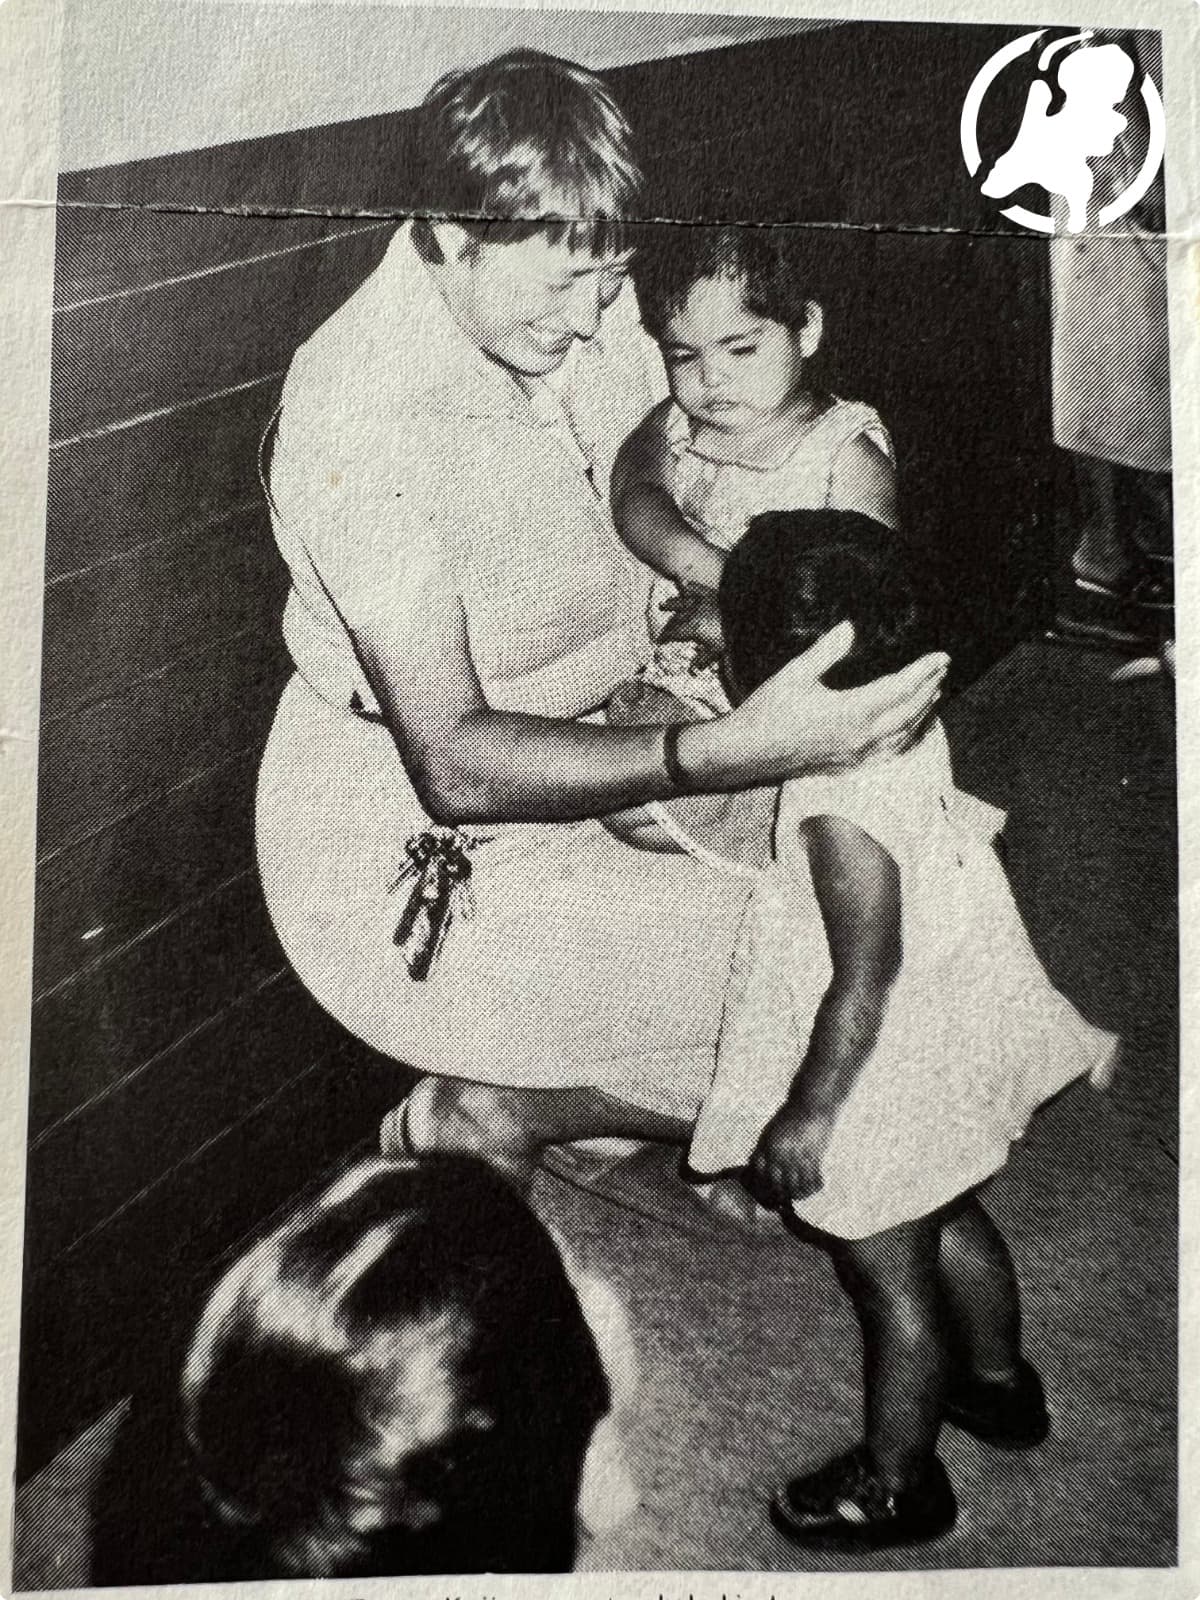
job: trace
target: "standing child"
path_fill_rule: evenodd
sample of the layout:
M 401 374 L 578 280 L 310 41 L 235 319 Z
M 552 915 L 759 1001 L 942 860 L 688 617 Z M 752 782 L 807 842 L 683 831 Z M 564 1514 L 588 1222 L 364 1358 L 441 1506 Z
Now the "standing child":
M 635 683 L 620 686 L 609 707 L 610 720 L 620 723 L 675 721 L 708 717 L 730 709 L 715 663 L 722 647 L 716 593 L 727 554 L 743 536 L 752 517 L 768 510 L 835 508 L 859 511 L 893 527 L 897 516 L 892 442 L 877 412 L 865 403 L 841 399 L 815 382 L 812 365 L 821 344 L 824 318 L 810 281 L 809 250 L 801 230 L 716 227 L 668 228 L 634 257 L 634 281 L 643 322 L 660 347 L 671 391 L 624 443 L 611 478 L 613 514 L 624 543 L 660 576 L 651 601 L 651 629 L 659 642 L 652 664 Z M 662 848 L 664 835 L 677 846 L 721 864 L 756 865 L 757 846 L 770 824 L 767 796 L 684 799 L 623 814 L 609 824 L 621 837 L 646 848 Z
M 1082 1075 L 1104 1073 L 1115 1045 L 1053 988 L 1028 939 L 993 844 L 1003 814 L 955 788 L 942 726 L 935 719 L 910 751 L 833 776 L 796 779 L 782 789 L 773 859 L 752 896 L 733 967 L 714 1080 L 695 1130 L 689 1161 L 702 1174 L 742 1168 L 757 1195 L 816 1229 L 859 1316 L 864 1352 L 865 1437 L 853 1450 L 783 1486 L 772 1503 L 776 1524 L 802 1545 L 858 1549 L 934 1538 L 954 1523 L 957 1501 L 935 1450 L 943 1419 L 997 1445 L 1020 1449 L 1039 1443 L 1049 1429 L 1041 1382 L 1022 1352 L 1018 1290 L 1008 1249 L 977 1198 L 1039 1105 Z M 918 653 L 924 630 L 908 554 L 889 530 L 859 515 L 821 511 L 760 517 L 726 563 L 719 594 L 731 690 L 744 695 L 840 620 L 854 624 L 856 645 L 826 677 L 835 688 L 866 681 Z

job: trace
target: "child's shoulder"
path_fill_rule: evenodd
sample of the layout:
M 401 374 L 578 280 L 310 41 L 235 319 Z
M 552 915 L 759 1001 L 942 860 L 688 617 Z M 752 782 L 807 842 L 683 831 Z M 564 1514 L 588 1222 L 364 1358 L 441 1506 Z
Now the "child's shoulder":
M 868 402 L 833 395 L 814 426 L 813 433 L 819 431 L 835 450 L 863 440 L 881 449 L 890 457 L 892 453 L 891 435 L 878 410 Z

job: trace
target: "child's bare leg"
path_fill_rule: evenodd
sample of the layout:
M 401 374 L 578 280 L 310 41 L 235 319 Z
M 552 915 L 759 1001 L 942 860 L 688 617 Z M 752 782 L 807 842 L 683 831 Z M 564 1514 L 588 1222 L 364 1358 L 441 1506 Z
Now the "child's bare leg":
M 938 1268 L 939 1216 L 898 1226 L 863 1240 L 825 1239 L 839 1277 L 854 1306 L 862 1333 L 864 1389 L 864 1438 L 862 1444 L 816 1469 L 788 1480 L 771 1498 L 771 1518 L 791 1540 L 806 1547 L 858 1551 L 919 1542 L 940 1536 L 954 1526 L 957 1499 L 936 1450 L 948 1379 L 947 1329 Z
M 955 1346 L 973 1376 L 986 1380 L 1014 1380 L 1021 1360 L 1021 1321 L 1019 1291 L 1012 1259 L 1003 1237 L 978 1200 L 973 1197 L 952 1212 L 942 1225 L 939 1249 L 939 1275 L 949 1314 Z
M 924 1218 L 861 1240 L 834 1240 L 829 1246 L 838 1277 L 854 1305 L 862 1333 L 864 1385 L 864 1438 L 877 1471 L 885 1482 L 899 1488 L 921 1477 L 935 1452 L 942 1416 L 948 1372 L 947 1328 L 939 1272 L 938 1221 Z
M 1009 1449 L 1029 1449 L 1045 1440 L 1050 1426 L 1041 1378 L 1022 1354 L 1020 1300 L 1014 1266 L 1003 1237 L 976 1198 L 971 1196 L 944 1219 L 940 1237 L 939 1274 L 950 1321 L 956 1365 L 947 1392 L 945 1419 L 990 1444 Z

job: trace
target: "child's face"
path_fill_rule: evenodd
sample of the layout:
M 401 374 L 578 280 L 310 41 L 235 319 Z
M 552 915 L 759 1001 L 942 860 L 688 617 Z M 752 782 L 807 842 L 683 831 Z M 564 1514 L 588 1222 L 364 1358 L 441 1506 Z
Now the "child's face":
M 802 390 L 804 366 L 819 340 L 819 310 L 810 304 L 806 327 L 793 331 L 782 324 L 756 315 L 744 306 L 741 282 L 729 278 L 701 279 L 692 288 L 684 306 L 667 320 L 660 343 L 673 397 L 688 416 L 722 432 L 742 433 L 781 413 Z

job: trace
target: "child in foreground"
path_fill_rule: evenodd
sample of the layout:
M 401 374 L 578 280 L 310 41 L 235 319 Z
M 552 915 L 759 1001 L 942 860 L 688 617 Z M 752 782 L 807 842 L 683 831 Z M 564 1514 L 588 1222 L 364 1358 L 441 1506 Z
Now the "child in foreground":
M 978 1200 L 978 1187 L 999 1170 L 1037 1107 L 1080 1076 L 1105 1073 L 1115 1045 L 1053 988 L 1030 943 L 993 844 L 1003 814 L 955 788 L 941 724 L 935 719 L 910 751 L 833 776 L 795 779 L 782 788 L 772 861 L 753 892 L 732 971 L 713 1084 L 698 1120 L 688 1161 L 702 1175 L 741 1169 L 758 1198 L 817 1230 L 860 1321 L 864 1349 L 865 1433 L 855 1449 L 787 1483 L 773 1499 L 773 1518 L 801 1544 L 854 1549 L 931 1539 L 954 1524 L 957 1501 L 935 1449 L 943 1419 L 997 1445 L 1020 1449 L 1039 1443 L 1049 1429 L 1042 1384 L 1023 1354 L 1018 1289 L 1008 1247 Z M 731 693 L 744 695 L 841 620 L 854 624 L 855 646 L 825 680 L 844 688 L 891 670 L 927 645 L 908 552 L 888 529 L 856 514 L 828 512 L 773 514 L 757 519 L 725 565 L 719 594 Z
M 629 1403 L 632 1357 L 622 1310 L 606 1284 L 568 1269 L 559 1246 L 507 1182 L 479 1161 L 433 1156 L 423 1161 L 364 1161 L 249 1248 L 218 1281 L 194 1331 L 175 1398 L 131 1423 L 106 1471 L 95 1511 L 95 1583 L 153 1583 L 467 1572 L 566 1571 L 574 1564 L 578 1516 L 594 1529 L 621 1518 L 635 1500 L 616 1443 L 611 1411 Z
M 891 526 L 895 520 L 895 475 L 890 437 L 877 412 L 868 404 L 840 399 L 815 380 L 812 365 L 821 345 L 824 319 L 811 282 L 808 244 L 801 230 L 671 226 L 638 250 L 632 271 L 643 323 L 660 347 L 671 391 L 625 442 L 613 472 L 612 503 L 616 527 L 627 546 L 659 575 L 651 600 L 651 628 L 658 642 L 654 659 L 642 677 L 616 690 L 608 714 L 614 723 L 660 723 L 714 716 L 730 708 L 716 666 L 722 642 L 716 595 L 725 561 L 755 515 L 769 510 L 829 507 L 861 511 Z M 622 814 L 609 825 L 622 837 L 645 848 L 663 847 L 663 834 L 678 847 L 720 863 L 760 865 L 756 852 L 770 825 L 768 796 L 689 798 Z

